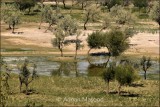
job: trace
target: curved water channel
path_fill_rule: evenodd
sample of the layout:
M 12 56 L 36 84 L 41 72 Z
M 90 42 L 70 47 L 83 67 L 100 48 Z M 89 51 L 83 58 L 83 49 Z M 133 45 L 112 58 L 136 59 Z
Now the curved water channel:
M 86 76 L 84 77 L 93 76 L 100 76 L 103 72 L 106 69 L 103 67 L 103 63 L 107 61 L 107 58 L 103 57 L 104 56 L 99 56 L 92 60 L 92 64 L 91 64 L 82 56 L 77 58 L 79 59 L 77 63 L 75 62 L 63 62 L 53 61 L 47 60 L 50 58 L 48 57 L 3 57 L 3 60 L 12 68 L 11 72 L 15 73 L 19 73 L 20 72 L 17 68 L 17 64 L 21 64 L 23 63 L 25 59 L 27 59 L 31 62 L 36 64 L 37 65 L 37 69 L 36 70 L 39 75 L 44 75 L 51 76 L 55 75 L 60 76 L 66 77 L 64 76 L 71 77 Z M 157 61 L 152 61 L 152 67 L 148 70 L 147 74 L 153 75 L 155 75 L 151 77 L 159 78 L 159 62 Z M 139 75 L 142 75 L 142 77 L 144 73 L 140 68 L 139 70 Z

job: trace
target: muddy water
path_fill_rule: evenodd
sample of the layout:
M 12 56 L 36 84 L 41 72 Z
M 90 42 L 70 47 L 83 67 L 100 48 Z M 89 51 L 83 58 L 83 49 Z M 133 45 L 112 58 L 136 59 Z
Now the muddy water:
M 3 59 L 9 66 L 12 70 L 11 72 L 17 73 L 21 72 L 17 69 L 17 64 L 22 64 L 26 58 L 27 59 L 32 63 L 35 63 L 37 65 L 37 69 L 36 69 L 38 74 L 41 75 L 45 75 L 50 76 L 54 75 L 63 76 L 75 77 L 80 76 L 100 76 L 103 72 L 106 69 L 101 65 L 108 60 L 104 57 L 102 56 L 100 57 L 96 57 L 93 61 L 92 59 L 92 64 L 91 64 L 86 60 L 82 57 L 79 57 L 79 61 L 77 63 L 73 62 L 60 62 L 48 61 L 49 57 L 3 57 Z M 152 64 L 153 64 L 151 68 L 147 71 L 148 75 L 152 75 L 153 78 L 155 74 L 157 79 L 157 75 L 159 75 L 159 63 L 155 61 L 153 61 Z M 143 76 L 144 72 L 140 69 L 139 70 L 139 74 Z

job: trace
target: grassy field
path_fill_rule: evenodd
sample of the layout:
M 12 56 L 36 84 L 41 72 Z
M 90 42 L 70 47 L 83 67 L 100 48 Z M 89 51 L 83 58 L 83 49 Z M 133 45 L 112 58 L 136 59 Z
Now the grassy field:
M 33 106 L 34 104 L 37 106 L 76 106 L 80 105 L 83 106 L 135 106 L 158 106 L 159 104 L 159 81 L 155 80 L 141 80 L 137 81 L 134 83 L 129 87 L 122 87 L 122 92 L 120 96 L 117 93 L 117 82 L 111 82 L 110 87 L 110 94 L 106 94 L 105 92 L 106 88 L 106 84 L 105 83 L 102 79 L 101 77 L 87 77 L 89 78 L 81 77 L 73 78 L 65 77 L 67 78 L 58 77 L 54 76 L 54 77 L 41 76 L 30 84 L 29 88 L 30 90 L 30 95 L 25 95 L 24 93 L 20 93 L 19 90 L 19 86 L 18 75 L 14 74 L 12 74 L 10 80 L 9 78 L 10 92 L 12 93 L 7 96 L 6 102 L 8 106 L 24 106 L 28 104 L 28 105 Z

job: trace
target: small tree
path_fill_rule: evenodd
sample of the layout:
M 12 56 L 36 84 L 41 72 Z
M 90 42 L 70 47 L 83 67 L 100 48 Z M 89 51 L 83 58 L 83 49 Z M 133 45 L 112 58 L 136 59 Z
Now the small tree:
M 102 22 L 103 20 L 102 24 L 102 29 L 99 30 L 101 31 L 106 29 L 111 25 L 111 21 L 110 16 L 111 15 L 107 14 L 103 17 L 103 18 Z
M 109 10 L 109 12 L 111 8 L 116 5 L 121 5 L 122 4 L 122 0 L 102 0 L 102 4 L 103 6 L 107 6 L 107 7 Z
M 76 61 L 77 57 L 77 51 L 82 47 L 81 42 L 78 38 L 80 36 L 81 32 L 77 32 L 76 36 L 75 47 L 75 58 L 74 58 Z
M 95 8 L 95 6 L 91 5 L 92 6 L 88 6 L 85 10 L 83 18 L 84 16 L 84 30 L 87 30 L 86 25 L 89 21 L 95 21 L 99 19 L 100 18 L 100 14 L 101 12 L 99 8 Z
M 22 12 L 23 11 L 27 9 L 28 9 L 28 13 L 27 14 L 29 15 L 31 11 L 31 8 L 35 6 L 36 2 L 36 0 L 19 0 L 21 1 L 18 0 L 19 8 Z
M 141 63 L 140 63 L 144 72 L 144 78 L 146 81 L 146 74 L 147 70 L 151 67 L 152 63 L 151 62 L 151 58 L 149 56 L 148 58 L 144 56 L 143 56 L 141 60 Z
M 148 6 L 148 0 L 133 0 L 133 2 L 134 6 L 140 8 L 138 9 L 145 8 Z
M 61 53 L 61 57 L 63 57 L 63 50 L 64 44 L 64 40 L 66 36 L 65 32 L 63 32 L 61 28 L 57 28 L 55 34 L 55 38 L 50 41 L 52 41 L 52 45 L 56 47 L 58 47 L 58 49 L 59 49 Z
M 153 6 L 150 11 L 149 15 L 151 19 L 155 21 L 160 25 L 160 10 L 159 1 L 154 1 L 153 4 Z
M 67 36 L 75 34 L 77 30 L 77 24 L 75 20 L 70 17 L 72 16 L 68 16 L 68 15 L 66 16 L 62 19 L 59 20 L 57 24 L 55 35 L 56 38 L 54 39 L 52 39 L 52 45 L 58 47 L 59 51 L 60 49 L 61 55 L 63 58 L 63 53 L 64 41 Z
M 103 78 L 107 84 L 107 93 L 109 93 L 109 82 L 115 78 L 115 65 L 116 67 L 115 63 L 111 62 L 113 63 L 110 63 L 109 68 L 108 66 L 106 70 L 103 74 Z
M 125 10 L 124 7 L 123 7 L 119 5 L 120 6 L 116 5 L 111 8 L 111 12 L 110 13 L 112 17 L 116 22 L 117 23 L 121 25 L 124 25 L 134 23 L 135 19 L 135 18 L 131 12 L 130 10 Z
M 14 33 L 15 26 L 18 24 L 19 24 L 20 20 L 20 12 L 21 11 L 17 10 L 16 5 L 10 5 L 3 3 L 1 5 L 1 11 L 2 9 L 1 14 L 1 20 L 2 20 L 9 25 L 8 29 L 12 29 L 12 33 Z
M 27 59 L 23 62 L 25 63 L 21 66 L 18 66 L 18 68 L 20 71 L 19 75 L 20 87 L 20 91 L 21 93 L 21 89 L 23 82 L 25 84 L 26 88 L 26 95 L 28 92 L 28 86 L 37 76 L 36 70 L 36 66 L 34 63 L 33 68 L 33 70 L 31 78 L 30 79 L 31 71 L 30 73 L 28 66 L 29 68 L 29 62 Z
M 134 69 L 131 65 L 120 65 L 116 67 L 115 72 L 115 77 L 119 84 L 118 89 L 118 93 L 120 96 L 120 91 L 122 86 L 126 85 L 130 85 L 133 81 L 135 81 L 137 76 Z

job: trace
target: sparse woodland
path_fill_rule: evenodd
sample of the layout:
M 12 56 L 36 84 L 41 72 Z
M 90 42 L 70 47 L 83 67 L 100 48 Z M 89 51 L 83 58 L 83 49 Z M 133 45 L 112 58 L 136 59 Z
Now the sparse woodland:
M 58 106 L 159 106 L 159 70 L 154 65 L 159 64 L 159 36 L 158 38 L 160 19 L 160 8 L 158 0 L 1 0 L 1 57 L 0 61 L 1 69 L 0 71 L 1 75 L 1 88 L 0 92 L 1 100 L 0 106 L 4 107 L 13 106 L 35 107 Z M 49 62 L 45 64 L 41 59 L 43 58 Z M 51 75 L 42 75 L 45 72 Z M 54 66 L 54 69 L 46 68 Z M 44 72 L 42 72 L 40 72 L 43 68 Z M 51 65 L 52 62 L 56 65 Z M 32 59 L 37 58 L 36 61 Z

